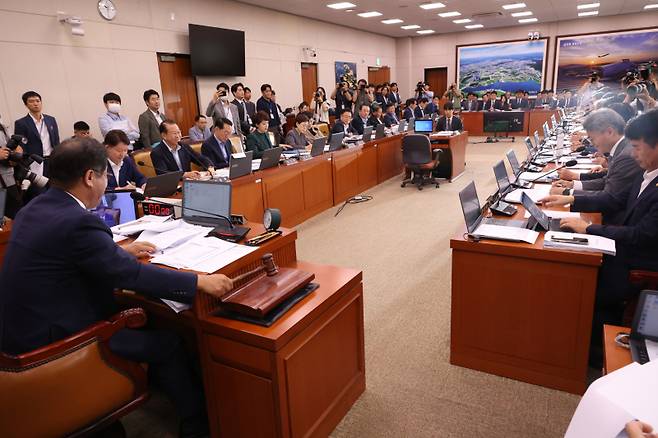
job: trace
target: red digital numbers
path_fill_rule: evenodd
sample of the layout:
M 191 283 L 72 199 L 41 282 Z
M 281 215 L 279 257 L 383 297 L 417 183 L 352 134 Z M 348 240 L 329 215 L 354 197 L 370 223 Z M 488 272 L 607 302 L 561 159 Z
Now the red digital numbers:
M 142 204 L 145 216 L 146 215 L 163 216 L 167 216 L 172 214 L 171 207 L 155 203 L 145 202 Z

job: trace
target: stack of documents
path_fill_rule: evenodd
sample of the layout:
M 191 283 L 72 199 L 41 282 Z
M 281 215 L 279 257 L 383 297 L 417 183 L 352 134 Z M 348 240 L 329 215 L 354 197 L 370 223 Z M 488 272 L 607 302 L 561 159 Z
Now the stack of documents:
M 539 233 L 535 231 L 518 227 L 512 227 L 488 224 L 482 224 L 475 230 L 473 234 L 478 237 L 487 238 L 498 240 L 521 242 L 525 242 L 531 244 L 535 243 L 539 235 Z
M 213 178 L 218 179 L 228 179 L 229 177 L 229 167 L 224 167 L 226 168 L 216 169 L 213 175 Z
M 522 193 L 526 193 L 530 198 L 533 202 L 538 203 L 540 200 L 549 195 L 551 186 L 548 184 L 535 184 L 532 189 L 516 189 L 512 191 L 505 195 L 504 201 L 511 203 L 515 203 L 520 204 L 521 200 Z
M 544 242 L 544 247 L 546 248 L 572 250 L 591 252 L 600 252 L 611 255 L 616 255 L 616 248 L 614 240 L 600 236 L 585 234 L 550 231 L 545 233 Z M 553 240 L 554 238 L 561 239 L 570 239 L 574 237 L 587 239 L 587 243 L 580 244 L 576 243 L 557 242 Z
M 157 216 L 147 215 L 136 220 L 117 225 L 111 228 L 112 233 L 120 235 L 127 236 L 149 229 L 150 230 L 161 230 L 163 231 L 171 228 L 175 225 L 169 220 L 172 216 Z
M 162 228 L 158 230 L 148 229 L 143 231 L 135 241 L 149 242 L 155 245 L 158 251 L 164 251 L 165 249 L 177 246 L 197 236 L 206 236 L 214 227 L 206 227 L 189 224 L 182 220 L 175 220 L 166 222 L 162 224 Z M 169 225 L 166 227 L 163 225 Z

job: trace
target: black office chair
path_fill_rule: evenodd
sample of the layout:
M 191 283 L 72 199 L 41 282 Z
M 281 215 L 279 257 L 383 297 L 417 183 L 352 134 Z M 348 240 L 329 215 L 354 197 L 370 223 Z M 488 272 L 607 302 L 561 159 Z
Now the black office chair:
M 409 134 L 404 137 L 402 142 L 403 156 L 403 161 L 408 178 L 401 183 L 401 187 L 405 187 L 408 182 L 417 186 L 418 190 L 421 190 L 425 184 L 434 184 L 437 189 L 440 185 L 438 180 L 432 176 L 432 172 L 436 169 L 439 163 L 438 155 L 442 152 L 441 149 L 433 150 L 428 136 L 420 134 Z

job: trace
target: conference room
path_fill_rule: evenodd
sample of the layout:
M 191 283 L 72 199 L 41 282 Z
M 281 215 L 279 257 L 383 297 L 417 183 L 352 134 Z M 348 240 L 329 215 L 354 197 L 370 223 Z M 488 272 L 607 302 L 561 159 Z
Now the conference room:
M 509 437 L 650 437 L 658 424 L 658 52 L 657 3 L 652 0 L 614 1 L 458 0 L 338 1 L 193 0 L 179 2 L 113 0 L 37 2 L 6 1 L 0 9 L 0 83 L 0 436 L 5 437 Z

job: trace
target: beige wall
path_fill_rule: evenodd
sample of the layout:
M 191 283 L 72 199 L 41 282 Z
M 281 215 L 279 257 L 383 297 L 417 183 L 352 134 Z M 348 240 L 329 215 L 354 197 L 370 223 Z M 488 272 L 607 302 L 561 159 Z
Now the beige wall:
M 330 92 L 334 82 L 334 60 L 356 62 L 359 76 L 367 77 L 367 66 L 373 66 L 377 57 L 392 70 L 394 79 L 396 68 L 396 44 L 395 39 L 225 0 L 115 0 L 119 13 L 112 23 L 105 22 L 98 14 L 95 0 L 2 0 L 0 4 L 0 53 L 3 57 L 0 72 L 0 113 L 5 124 L 13 125 L 13 120 L 27 113 L 19 97 L 25 90 L 34 89 L 43 95 L 45 112 L 57 117 L 62 137 L 71 135 L 74 120 L 86 120 L 98 137 L 97 117 L 104 111 L 101 98 L 106 91 L 115 91 L 121 95 L 125 114 L 136 123 L 138 115 L 145 109 L 141 94 L 148 88 L 161 89 L 155 52 L 188 53 L 187 24 L 192 23 L 243 30 L 246 34 L 246 78 L 203 78 L 198 79 L 199 104 L 204 110 L 217 82 L 224 80 L 229 83 L 239 79 L 250 86 L 258 99 L 260 85 L 265 82 L 271 83 L 277 92 L 278 102 L 284 107 L 297 105 L 302 99 L 300 63 L 304 61 L 318 62 L 319 66 L 319 83 Z M 57 10 L 79 16 L 84 20 L 85 37 L 72 36 L 68 28 L 56 20 Z M 304 59 L 302 47 L 311 47 L 317 50 L 317 59 Z
M 553 62 L 556 36 L 623 29 L 654 27 L 658 24 L 658 12 L 631 14 L 620 16 L 598 17 L 593 18 L 559 22 L 476 31 L 472 31 L 416 38 L 397 39 L 397 61 L 398 67 L 397 76 L 400 82 L 401 94 L 407 96 L 411 94 L 417 82 L 424 79 L 424 68 L 441 67 L 448 67 L 448 83 L 455 81 L 456 45 L 485 43 L 505 40 L 526 39 L 529 31 L 539 31 L 542 37 L 550 37 L 546 69 L 547 79 L 546 84 L 548 88 L 552 87 L 553 75 Z

